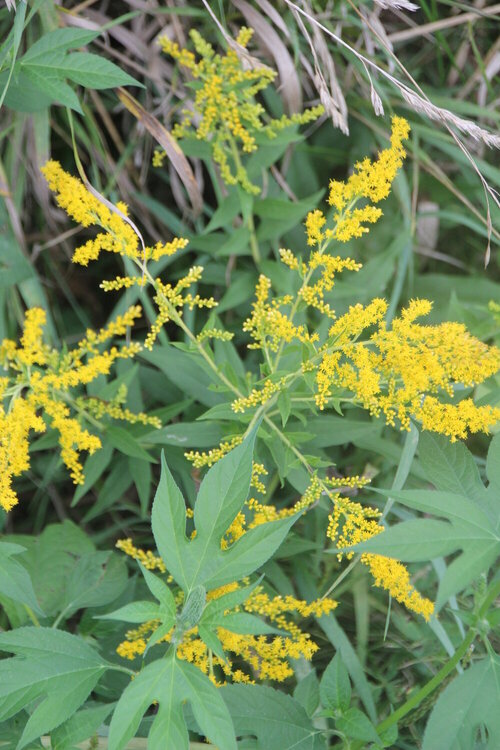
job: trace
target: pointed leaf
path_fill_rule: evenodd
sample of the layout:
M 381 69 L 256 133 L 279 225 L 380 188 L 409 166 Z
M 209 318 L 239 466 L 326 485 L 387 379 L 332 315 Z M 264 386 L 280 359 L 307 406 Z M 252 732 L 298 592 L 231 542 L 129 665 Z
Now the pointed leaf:
M 209 740 L 225 750 L 236 750 L 236 742 L 230 715 L 218 690 L 202 672 L 187 662 L 177 661 L 172 649 L 167 658 L 156 661 L 146 666 L 126 688 L 119 701 L 112 718 L 109 735 L 109 750 L 123 750 L 128 742 L 135 734 L 143 716 L 150 705 L 156 700 L 160 705 L 149 732 L 148 750 L 164 750 L 169 747 L 178 750 L 188 750 L 189 742 L 187 730 L 184 723 L 182 705 L 185 700 L 189 701 L 199 727 Z

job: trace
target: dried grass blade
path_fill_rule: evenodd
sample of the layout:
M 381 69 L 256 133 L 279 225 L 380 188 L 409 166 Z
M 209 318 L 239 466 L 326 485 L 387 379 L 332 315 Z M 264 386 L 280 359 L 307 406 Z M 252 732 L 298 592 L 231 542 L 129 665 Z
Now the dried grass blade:
M 195 216 L 199 215 L 203 206 L 203 199 L 189 162 L 173 137 L 161 123 L 152 115 L 132 96 L 124 89 L 120 87 L 117 91 L 120 100 L 124 105 L 141 123 L 165 151 L 188 193 Z

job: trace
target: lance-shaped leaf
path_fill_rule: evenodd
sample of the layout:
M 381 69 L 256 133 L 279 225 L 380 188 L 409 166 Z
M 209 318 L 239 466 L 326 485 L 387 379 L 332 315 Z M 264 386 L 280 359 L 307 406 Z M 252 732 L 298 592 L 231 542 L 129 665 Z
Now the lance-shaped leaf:
M 158 710 L 155 716 L 149 733 L 148 750 L 163 750 L 170 748 L 177 750 L 189 750 L 189 737 L 183 716 L 182 705 L 185 701 L 189 701 L 196 720 L 202 732 L 212 743 L 225 750 L 236 750 L 237 746 L 230 714 L 218 690 L 202 672 L 188 662 L 177 660 L 172 648 L 166 658 L 158 660 L 146 666 L 124 691 L 119 701 L 112 718 L 109 735 L 108 750 L 122 750 L 135 734 L 144 714 L 154 701 L 158 702 Z
M 255 431 L 237 447 L 210 469 L 202 483 L 195 507 L 194 516 L 196 535 L 192 541 L 187 540 L 185 530 L 185 503 L 163 457 L 162 460 L 162 475 L 153 505 L 152 516 L 152 527 L 157 547 L 170 573 L 187 594 L 200 585 L 207 589 L 214 588 L 244 577 L 253 572 L 269 559 L 284 539 L 289 529 L 300 514 L 258 526 L 245 533 L 236 543 L 226 550 L 221 550 L 221 540 L 231 523 L 242 508 L 248 493 L 251 476 L 253 445 L 255 437 Z
M 106 669 L 113 668 L 94 649 L 77 636 L 51 628 L 33 627 L 24 627 L 0 634 L 0 649 L 17 655 L 0 661 L 0 722 L 11 717 L 34 702 L 39 701 L 27 722 L 18 745 L 20 750 L 37 738 L 49 732 L 66 720 L 82 705 Z
M 391 497 L 411 508 L 446 519 L 441 521 L 427 519 L 413 520 L 392 526 L 381 534 L 355 547 L 360 551 L 371 552 L 397 558 L 403 561 L 424 561 L 462 550 L 461 554 L 449 565 L 440 582 L 436 604 L 437 610 L 453 595 L 459 592 L 482 573 L 488 570 L 500 553 L 500 534 L 486 513 L 474 502 L 461 495 L 440 491 L 409 490 L 398 492 L 390 491 Z

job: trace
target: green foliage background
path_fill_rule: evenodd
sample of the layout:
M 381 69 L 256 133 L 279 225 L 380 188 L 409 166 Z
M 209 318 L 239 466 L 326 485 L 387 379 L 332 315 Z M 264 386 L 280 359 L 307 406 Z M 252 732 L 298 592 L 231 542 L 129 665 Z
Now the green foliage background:
M 194 748 L 206 735 L 221 749 L 256 748 L 267 750 L 382 747 L 463 750 L 500 747 L 498 625 L 500 526 L 500 439 L 478 436 L 465 445 L 427 434 L 397 432 L 359 410 L 300 420 L 283 398 L 278 407 L 287 437 L 313 461 L 334 464 L 344 473 L 372 475 L 371 504 L 381 507 L 391 497 L 390 529 L 356 549 L 394 555 L 408 563 L 420 590 L 436 602 L 440 617 L 425 624 L 373 587 L 367 570 L 355 564 L 349 575 L 325 544 L 328 504 L 255 534 L 253 555 L 235 551 L 229 574 L 217 571 L 227 516 L 213 526 L 213 507 L 204 507 L 200 478 L 183 455 L 186 450 L 210 450 L 233 431 L 227 395 L 214 387 L 212 375 L 167 326 L 153 352 L 119 364 L 117 379 L 92 383 L 88 394 L 111 398 L 121 383 L 128 385 L 128 408 L 156 413 L 165 426 L 157 432 L 143 426 L 108 427 L 104 447 L 85 462 L 86 484 L 76 489 L 69 482 L 50 431 L 32 444 L 32 468 L 16 483 L 21 502 L 11 514 L 1 516 L 0 563 L 0 745 L 6 748 L 41 747 L 40 736 L 49 736 L 53 750 L 67 750 L 100 734 L 117 750 L 133 736 L 150 737 L 148 746 L 182 748 L 189 735 Z M 247 351 L 240 324 L 249 313 L 258 273 L 252 258 L 248 231 L 239 218 L 246 208 L 236 188 L 224 194 L 200 143 L 186 148 L 202 203 L 197 216 L 180 174 L 170 165 L 152 169 L 153 136 L 119 99 L 117 87 L 125 87 L 169 129 L 178 107 L 179 75 L 154 46 L 157 34 L 166 28 L 180 40 L 192 26 L 220 47 L 225 43 L 204 3 L 72 3 L 36 0 L 0 10 L 0 115 L 0 338 L 15 337 L 25 309 L 41 305 L 47 313 L 52 344 L 72 346 L 85 328 L 97 328 L 142 298 L 134 287 L 115 305 L 99 288 L 100 280 L 117 274 L 115 257 L 85 269 L 70 264 L 72 250 L 88 236 L 56 208 L 38 168 L 51 156 L 76 173 L 67 108 L 72 111 L 75 147 L 93 186 L 112 201 L 125 200 L 151 243 L 176 235 L 190 238 L 188 249 L 159 263 L 157 270 L 175 281 L 196 261 L 206 269 L 199 292 L 217 298 L 216 319 L 236 335 L 233 342 L 215 342 L 216 363 L 235 379 L 256 367 L 255 353 Z M 304 130 L 283 134 L 251 156 L 248 174 L 258 180 L 266 169 L 265 191 L 252 202 L 262 267 L 280 293 L 288 292 L 288 277 L 277 260 L 278 247 L 304 248 L 303 219 L 322 202 L 330 177 L 344 179 L 355 161 L 387 145 L 389 112 L 404 115 L 412 124 L 409 159 L 384 207 L 384 217 L 363 240 L 350 243 L 346 251 L 365 264 L 359 274 L 335 284 L 336 310 L 385 295 L 392 315 L 411 297 L 434 299 L 431 321 L 460 320 L 481 340 L 500 343 L 500 322 L 488 309 L 489 300 L 500 302 L 499 210 L 465 153 L 446 128 L 413 110 L 386 77 L 372 75 L 387 116 L 376 118 L 370 99 L 370 85 L 357 58 L 324 35 L 348 111 L 349 136 L 334 128 L 329 116 Z M 114 650 L 128 628 L 116 612 L 145 601 L 162 612 L 164 626 L 183 623 L 168 597 L 157 606 L 158 588 L 113 548 L 116 540 L 131 535 L 138 546 L 152 548 L 151 518 L 158 550 L 188 600 L 196 587 L 215 586 L 259 570 L 271 592 L 312 600 L 335 584 L 336 612 L 305 624 L 321 648 L 312 661 L 294 663 L 296 678 L 279 687 L 230 684 L 218 691 L 193 666 L 171 658 L 151 660 L 134 681 Z M 410 73 L 434 104 L 498 133 L 498 74 L 491 63 L 497 50 L 498 14 L 486 3 L 458 26 L 448 22 L 471 8 L 454 1 L 420 0 L 412 28 L 407 11 L 380 10 L 370 2 L 311 3 L 308 10 L 343 39 L 402 81 Z M 232 36 L 245 23 L 258 29 L 255 53 L 286 76 L 263 93 L 267 110 L 278 118 L 298 91 L 306 104 L 319 98 L 307 70 L 317 62 L 289 3 L 216 2 L 209 9 Z M 269 439 L 261 451 L 275 463 L 266 499 L 288 507 L 305 488 L 307 478 L 280 443 Z M 498 152 L 461 134 L 491 190 L 500 190 Z M 198 540 L 187 542 L 176 496 L 194 508 Z M 220 468 L 229 484 L 251 454 L 247 445 Z M 499 376 L 479 388 L 477 402 L 499 404 Z M 194 577 L 190 555 L 199 562 L 198 547 L 204 547 L 205 564 Z M 201 313 L 185 311 L 186 324 L 199 330 Z M 181 544 L 177 561 L 170 551 Z

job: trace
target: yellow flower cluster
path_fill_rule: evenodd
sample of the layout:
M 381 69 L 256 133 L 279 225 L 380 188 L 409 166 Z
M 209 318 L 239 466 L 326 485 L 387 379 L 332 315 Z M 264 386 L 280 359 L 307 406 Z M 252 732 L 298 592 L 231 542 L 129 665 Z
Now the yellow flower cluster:
M 131 538 L 116 541 L 116 547 L 126 554 L 142 564 L 147 570 L 158 570 L 162 573 L 166 573 L 166 568 L 162 559 L 149 550 L 145 552 L 142 548 L 137 548 L 133 543 Z
M 294 674 L 288 659 L 306 658 L 310 660 L 318 647 L 309 634 L 302 631 L 290 615 L 294 615 L 304 618 L 328 614 L 336 608 L 337 602 L 328 598 L 308 603 L 291 596 L 271 596 L 258 586 L 243 604 L 224 613 L 248 612 L 267 618 L 276 627 L 283 631 L 283 635 L 264 635 L 238 634 L 222 627 L 217 627 L 217 635 L 226 655 L 225 662 L 210 650 L 199 636 L 197 626 L 185 633 L 182 642 L 177 645 L 177 656 L 192 663 L 211 678 L 217 686 L 223 686 L 228 678 L 233 682 L 252 682 L 269 679 L 281 682 Z M 131 660 L 144 653 L 149 636 L 158 625 L 158 621 L 149 621 L 137 628 L 127 631 L 126 638 L 117 648 L 117 652 L 121 657 Z M 240 582 L 235 582 L 208 592 L 206 601 L 211 601 L 242 587 Z M 174 628 L 158 642 L 170 642 Z M 238 666 L 242 660 L 247 664 L 248 671 L 244 671 Z
M 489 406 L 476 406 L 470 397 L 457 403 L 443 403 L 440 398 L 453 395 L 456 384 L 471 387 L 496 373 L 500 367 L 500 349 L 485 344 L 470 334 L 463 324 L 449 322 L 436 325 L 421 325 L 415 320 L 431 311 L 431 303 L 427 300 L 413 300 L 393 322 L 389 330 L 384 319 L 387 307 L 384 300 L 376 299 L 366 306 L 355 305 L 330 328 L 328 343 L 324 347 L 316 376 L 317 384 L 316 403 L 323 409 L 333 388 L 352 392 L 358 402 L 376 416 L 383 413 L 388 424 L 394 425 L 397 418 L 402 429 L 408 429 L 411 416 L 419 421 L 423 428 L 449 436 L 452 441 L 478 431 L 486 431 L 500 419 L 500 409 Z M 357 341 L 362 332 L 376 324 L 378 329 L 364 341 Z
M 8 376 L 0 378 L 0 506 L 9 511 L 18 501 L 11 481 L 29 468 L 28 436 L 31 429 L 42 433 L 46 428 L 45 418 L 50 426 L 58 432 L 61 457 L 76 485 L 85 481 L 79 453 L 86 450 L 90 455 L 102 446 L 100 438 L 84 429 L 74 414 L 96 414 L 100 409 L 92 406 L 96 399 L 83 400 L 72 393 L 71 389 L 91 382 L 101 375 L 108 375 L 115 360 L 134 356 L 141 347 L 137 345 L 113 346 L 103 351 L 99 348 L 115 336 L 123 335 L 141 313 L 140 307 L 132 307 L 100 331 L 87 331 L 86 337 L 72 350 L 60 352 L 44 343 L 42 337 L 46 316 L 42 308 L 34 308 L 26 312 L 22 335 L 18 346 L 14 340 L 5 339 L 0 346 L 0 364 Z M 158 424 L 156 420 L 140 414 L 135 416 L 128 410 L 121 409 L 119 418 Z M 117 405 L 106 412 L 111 416 L 118 416 Z
M 327 536 L 335 542 L 337 549 L 343 550 L 367 540 L 383 531 L 383 527 L 379 524 L 380 512 L 372 507 L 366 506 L 336 494 L 332 499 L 334 508 L 329 518 Z M 363 553 L 360 560 L 370 571 L 374 579 L 374 585 L 388 591 L 395 600 L 405 605 L 407 609 L 421 615 L 428 621 L 434 611 L 434 605 L 430 600 L 420 594 L 411 584 L 409 572 L 402 563 L 394 559 L 375 554 Z M 341 552 L 337 555 L 339 560 L 353 558 L 353 551 Z M 361 487 L 368 481 L 361 478 L 361 484 L 357 483 L 358 477 L 347 478 Z M 346 479 L 338 479 L 342 481 L 346 485 Z
M 354 173 L 344 182 L 331 179 L 328 202 L 335 210 L 332 227 L 325 227 L 327 220 L 322 210 L 315 210 L 309 213 L 305 221 L 308 246 L 325 246 L 333 239 L 342 242 L 346 242 L 354 237 L 360 237 L 369 230 L 364 224 L 374 224 L 382 215 L 381 209 L 373 205 L 386 198 L 389 194 L 392 183 L 406 155 L 402 142 L 408 138 L 410 128 L 408 122 L 402 117 L 392 117 L 391 146 L 379 153 L 378 158 L 373 162 L 367 158 L 356 164 Z M 371 202 L 359 208 L 355 207 L 358 202 L 364 199 Z
M 277 132 L 289 126 L 313 121 L 324 111 L 322 106 L 315 107 L 290 117 L 284 116 L 276 120 L 264 121 L 265 109 L 253 99 L 257 93 L 268 86 L 276 76 L 276 72 L 263 65 L 244 68 L 235 50 L 230 48 L 223 56 L 216 54 L 212 46 L 195 30 L 191 30 L 190 36 L 199 59 L 190 51 L 181 48 L 164 35 L 159 40 L 163 51 L 188 70 L 194 80 L 195 94 L 193 109 L 182 109 L 182 121 L 176 125 L 172 132 L 176 139 L 192 137 L 205 141 L 210 145 L 213 159 L 219 166 L 222 177 L 227 184 L 234 185 L 239 184 L 250 193 L 257 194 L 261 190 L 250 182 L 247 172 L 241 161 L 240 152 L 247 154 L 257 149 L 257 135 L 262 132 L 269 138 L 275 137 Z M 252 29 L 242 28 L 236 40 L 242 51 L 248 45 L 253 33 Z M 160 166 L 165 154 L 156 151 L 153 162 L 154 166 Z
M 202 266 L 194 266 L 173 286 L 169 283 L 164 283 L 158 278 L 154 281 L 156 293 L 153 298 L 157 305 L 159 313 L 146 338 L 144 347 L 151 350 L 156 339 L 161 329 L 169 320 L 178 319 L 182 316 L 182 308 L 187 305 L 191 310 L 195 307 L 211 309 L 218 304 L 213 297 L 203 299 L 199 294 L 193 295 L 185 290 L 201 279 L 203 270 Z
M 139 237 L 128 218 L 128 208 L 123 202 L 119 202 L 114 206 L 99 199 L 77 178 L 65 172 L 57 161 L 50 160 L 41 168 L 51 190 L 55 192 L 58 205 L 65 210 L 67 214 L 84 227 L 100 226 L 104 231 L 75 250 L 72 262 L 86 266 L 92 261 L 98 259 L 102 250 L 139 260 L 145 263 L 149 260 L 156 261 L 166 255 L 168 256 L 187 246 L 189 240 L 182 238 L 175 238 L 170 242 L 157 244 L 153 247 L 142 248 L 139 243 Z M 104 289 L 117 289 L 130 286 L 134 283 L 144 285 L 144 279 L 140 277 L 136 279 L 119 277 L 112 282 L 104 282 Z
M 269 301 L 269 294 L 271 287 L 271 280 L 261 273 L 256 288 L 256 300 L 252 305 L 252 313 L 243 325 L 243 330 L 249 333 L 255 341 L 248 348 L 263 348 L 273 352 L 277 351 L 281 342 L 289 343 L 295 339 L 304 343 L 318 341 L 320 337 L 316 334 L 309 334 L 304 325 L 297 326 L 278 308 L 289 303 L 293 300 L 289 295 Z

